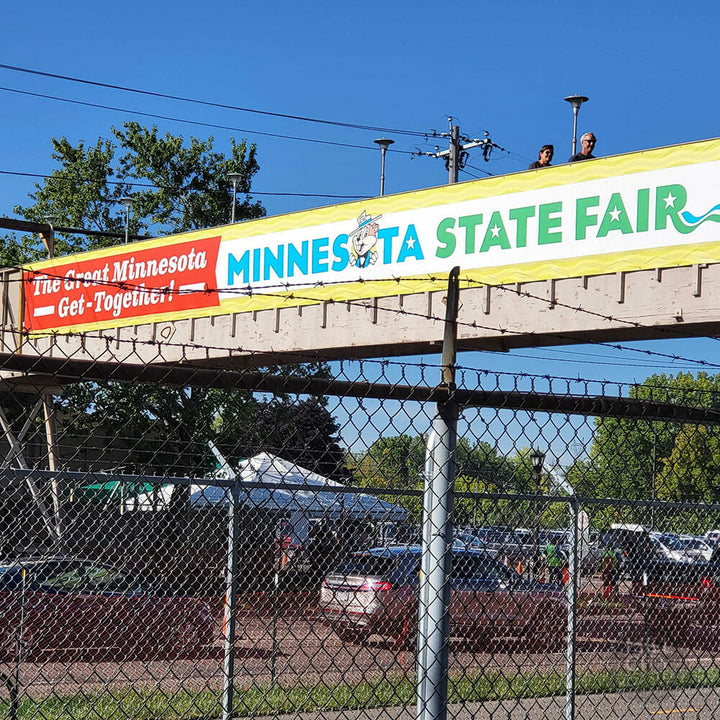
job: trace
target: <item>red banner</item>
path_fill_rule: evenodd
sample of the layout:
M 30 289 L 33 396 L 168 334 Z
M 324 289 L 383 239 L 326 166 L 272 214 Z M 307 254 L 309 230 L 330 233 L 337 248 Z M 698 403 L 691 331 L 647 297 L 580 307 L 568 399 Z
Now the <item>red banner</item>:
M 102 257 L 54 265 L 40 270 L 24 270 L 23 277 L 25 304 L 25 330 L 33 332 L 139 318 L 154 315 L 187 311 L 219 305 L 215 272 L 220 241 L 219 236 L 168 246 L 156 246 L 140 250 L 131 249 Z

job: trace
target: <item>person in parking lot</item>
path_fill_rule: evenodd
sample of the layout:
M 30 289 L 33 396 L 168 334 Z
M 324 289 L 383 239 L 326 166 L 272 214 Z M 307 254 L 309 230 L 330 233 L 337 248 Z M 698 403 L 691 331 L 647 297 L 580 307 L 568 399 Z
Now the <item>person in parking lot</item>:
M 549 541 L 544 550 L 546 564 L 548 569 L 549 577 L 550 582 L 554 584 L 561 584 L 563 581 L 563 567 L 564 563 L 556 545 Z
M 618 560 L 615 551 L 609 546 L 605 546 L 602 551 L 601 558 L 601 573 L 603 588 L 602 592 L 604 597 L 609 599 L 617 597 L 617 574 L 618 576 L 617 564 Z

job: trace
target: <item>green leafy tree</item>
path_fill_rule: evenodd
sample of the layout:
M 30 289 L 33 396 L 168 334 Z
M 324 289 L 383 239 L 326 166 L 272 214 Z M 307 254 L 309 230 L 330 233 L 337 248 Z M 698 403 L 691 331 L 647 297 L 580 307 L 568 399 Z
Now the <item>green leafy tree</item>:
M 419 490 L 423 490 L 427 436 L 403 435 L 377 438 L 365 453 L 354 456 L 351 463 L 357 483 L 366 486 Z M 513 463 L 502 456 L 489 444 L 482 442 L 472 445 L 467 438 L 461 437 L 456 444 L 455 459 L 456 491 L 472 493 L 495 492 L 507 492 L 513 485 L 516 472 Z M 488 510 L 485 504 L 492 502 L 468 498 L 456 499 L 455 508 L 457 524 L 466 524 L 479 517 L 484 517 Z M 402 502 L 418 519 L 422 503 L 416 496 L 399 497 L 388 496 L 389 501 Z
M 712 425 L 685 424 L 671 420 L 647 420 L 639 418 L 600 418 L 595 421 L 595 432 L 589 458 L 575 463 L 566 476 L 579 495 L 640 500 L 695 500 L 715 503 L 720 497 L 720 484 L 717 479 L 720 466 L 720 428 Z M 640 385 L 632 387 L 629 394 L 630 398 L 704 408 L 720 408 L 720 376 L 700 372 L 695 376 L 689 372 L 672 375 L 661 374 L 650 376 Z M 636 511 L 605 511 L 606 521 L 621 520 L 649 523 L 651 514 L 648 508 L 639 507 Z
M 339 446 L 339 429 L 321 397 L 294 401 L 283 395 L 270 401 L 246 392 L 95 382 L 69 385 L 56 400 L 65 435 L 77 441 L 63 460 L 77 468 L 86 462 L 83 448 L 87 438 L 101 439 L 108 449 L 104 456 L 133 473 L 203 476 L 215 466 L 207 445 L 211 439 L 233 463 L 264 450 L 343 480 L 343 454 Z M 164 235 L 229 223 L 233 190 L 228 173 L 240 174 L 235 220 L 256 218 L 266 214 L 261 204 L 250 199 L 252 179 L 259 169 L 255 146 L 231 140 L 229 155 L 215 151 L 212 137 L 205 140 L 158 133 L 157 128 L 146 128 L 133 121 L 112 129 L 112 138 L 101 138 L 93 145 L 80 141 L 76 146 L 64 138 L 52 139 L 52 157 L 59 167 L 30 196 L 34 203 L 15 210 L 29 220 L 42 221 L 51 214 L 56 226 L 123 232 L 125 219 L 119 199 L 131 195 L 130 234 Z M 56 233 L 56 256 L 119 243 L 117 238 Z M 37 238 L 27 237 L 5 250 L 4 260 L 9 264 L 45 257 L 45 249 Z M 328 375 L 325 364 L 293 367 L 295 373 Z
M 213 137 L 203 141 L 193 137 L 187 144 L 182 137 L 169 134 L 160 137 L 156 127 L 148 129 L 135 122 L 126 122 L 121 129 L 111 128 L 112 139 L 100 138 L 93 146 L 81 141 L 75 146 L 65 138 L 52 139 L 52 159 L 60 166 L 30 194 L 32 205 L 15 207 L 15 211 L 29 220 L 44 222 L 48 216 L 55 217 L 54 225 L 102 231 L 123 232 L 125 222 L 119 198 L 132 197 L 129 228 L 132 235 L 152 234 L 157 236 L 214 226 L 229 222 L 233 186 L 227 177 L 230 172 L 239 174 L 236 220 L 262 217 L 266 213 L 261 204 L 250 199 L 252 179 L 259 169 L 255 146 L 232 140 L 229 157 L 215 151 Z M 118 239 L 56 233 L 56 254 L 60 255 L 116 244 Z M 44 257 L 46 251 L 38 238 L 26 237 L 11 250 L 6 246 L 3 259 L 12 264 Z

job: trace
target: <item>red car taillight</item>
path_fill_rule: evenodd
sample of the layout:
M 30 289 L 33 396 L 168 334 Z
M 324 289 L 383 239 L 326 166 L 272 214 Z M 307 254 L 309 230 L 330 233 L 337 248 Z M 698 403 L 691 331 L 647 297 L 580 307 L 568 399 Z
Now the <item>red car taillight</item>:
M 365 581 L 358 591 L 372 592 L 370 591 L 377 592 L 388 591 L 392 589 L 392 584 L 388 582 L 378 581 Z
M 702 586 L 705 587 L 710 588 L 714 586 L 714 585 L 713 581 L 711 577 L 703 577 L 701 581 Z
M 661 593 L 647 593 L 645 597 L 651 598 L 664 599 L 677 600 L 692 601 L 694 602 L 699 600 L 698 596 L 686 595 L 660 594 Z

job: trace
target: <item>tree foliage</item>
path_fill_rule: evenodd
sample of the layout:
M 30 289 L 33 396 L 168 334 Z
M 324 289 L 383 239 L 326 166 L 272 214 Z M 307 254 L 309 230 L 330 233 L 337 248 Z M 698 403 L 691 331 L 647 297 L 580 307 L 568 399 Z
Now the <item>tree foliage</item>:
M 582 495 L 640 500 L 655 500 L 715 502 L 720 501 L 720 428 L 710 424 L 691 424 L 670 420 L 648 420 L 636 418 L 599 418 L 595 422 L 595 433 L 589 456 L 569 469 L 567 477 L 577 493 Z M 631 388 L 629 396 L 636 399 L 714 409 L 720 408 L 720 376 L 700 372 L 695 376 L 689 373 L 651 375 L 641 384 Z M 641 508 L 631 519 L 642 522 L 647 520 L 650 511 Z
M 73 457 L 63 458 L 75 468 L 83 464 L 83 438 L 96 438 L 107 444 L 108 458 L 122 456 L 126 472 L 178 475 L 203 476 L 216 464 L 207 443 L 213 441 L 232 464 L 264 450 L 341 480 L 344 455 L 339 446 L 339 429 L 322 398 L 310 397 L 295 400 L 282 396 L 270 400 L 242 391 L 95 382 L 69 385 L 56 400 L 66 435 L 76 438 L 80 444 Z M 233 189 L 228 173 L 239 173 L 235 220 L 256 218 L 266 214 L 263 206 L 251 198 L 252 179 L 259 169 L 255 146 L 232 140 L 228 156 L 214 150 L 213 138 L 188 140 L 130 122 L 93 144 L 71 144 L 66 138 L 52 139 L 52 158 L 59 166 L 30 196 L 34 203 L 15 210 L 26 218 L 37 222 L 54 215 L 53 225 L 122 233 L 125 222 L 124 208 L 119 202 L 124 195 L 132 198 L 129 228 L 131 235 L 163 235 L 225 224 L 230 218 Z M 56 233 L 56 256 L 120 243 L 117 238 Z M 42 257 L 46 251 L 36 238 L 29 238 L 5 248 L 3 260 L 9 265 Z M 293 372 L 309 375 L 328 374 L 324 364 L 293 367 Z
M 168 133 L 160 137 L 156 127 L 147 129 L 136 122 L 126 122 L 121 129 L 111 128 L 112 138 L 99 138 L 94 145 L 81 141 L 75 146 L 65 138 L 52 139 L 52 159 L 60 166 L 30 194 L 33 204 L 15 207 L 15 211 L 31 221 L 44 222 L 48 216 L 54 217 L 53 225 L 119 233 L 124 230 L 125 214 L 119 198 L 132 197 L 129 227 L 131 235 L 162 235 L 218 225 L 229 221 L 233 189 L 227 173 L 239 173 L 236 219 L 256 218 L 265 214 L 264 207 L 250 197 L 252 179 L 259 169 L 255 146 L 232 140 L 229 157 L 215 151 L 213 138 L 186 140 Z M 117 238 L 88 237 L 56 233 L 56 254 L 60 255 L 119 243 Z M 14 253 L 6 253 L 8 260 L 30 260 L 44 257 L 45 250 L 37 238 L 24 238 Z
M 424 486 L 427 436 L 402 435 L 381 437 L 374 441 L 365 453 L 355 455 L 351 463 L 356 482 L 361 485 L 381 488 L 385 487 L 401 490 L 422 490 Z M 517 482 L 515 463 L 500 455 L 497 449 L 484 442 L 473 444 L 466 438 L 462 437 L 457 440 L 455 455 L 456 475 L 455 488 L 457 492 L 481 493 L 486 492 L 506 492 L 515 487 Z M 469 522 L 472 517 L 477 517 L 477 499 L 458 499 L 455 505 L 456 523 L 461 524 Z M 399 497 L 394 495 L 387 498 L 392 501 L 400 503 L 413 512 L 418 520 L 422 503 L 417 495 Z

